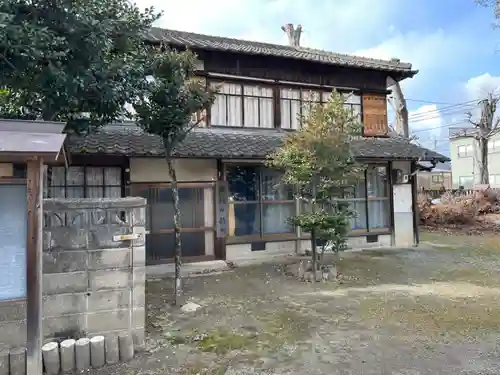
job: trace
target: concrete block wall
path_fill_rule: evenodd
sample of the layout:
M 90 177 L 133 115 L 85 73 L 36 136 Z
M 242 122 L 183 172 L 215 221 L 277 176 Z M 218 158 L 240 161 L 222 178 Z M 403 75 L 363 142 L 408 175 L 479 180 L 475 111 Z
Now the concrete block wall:
M 136 347 L 143 345 L 145 330 L 145 231 L 145 212 L 146 200 L 142 198 L 121 198 L 117 199 L 44 199 L 43 296 L 43 325 L 44 341 L 70 339 L 100 335 L 107 337 L 128 334 L 132 336 Z M 26 346 L 26 300 L 0 302 L 0 350 Z M 137 239 L 122 239 L 117 236 L 137 233 Z M 78 225 L 74 219 L 79 216 Z

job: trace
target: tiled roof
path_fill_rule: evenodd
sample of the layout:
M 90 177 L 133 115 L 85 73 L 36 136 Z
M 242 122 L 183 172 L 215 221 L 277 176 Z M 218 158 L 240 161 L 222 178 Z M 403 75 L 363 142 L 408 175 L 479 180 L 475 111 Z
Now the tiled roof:
M 189 134 L 181 145 L 174 149 L 174 157 L 222 158 L 252 158 L 261 159 L 272 152 L 281 145 L 287 132 L 278 130 L 248 130 L 212 128 L 200 128 L 194 130 Z M 145 133 L 136 126 L 124 125 L 114 125 L 105 127 L 99 131 L 86 136 L 70 136 L 68 142 L 69 151 L 73 154 L 94 154 L 134 156 L 147 156 L 160 157 L 164 154 L 162 141 L 160 137 Z M 353 142 L 353 152 L 357 158 L 374 158 L 398 160 L 429 160 L 446 161 L 450 159 L 435 152 L 410 143 L 402 138 L 363 138 Z
M 209 50 L 226 51 L 246 54 L 263 55 L 280 57 L 303 60 L 332 65 L 359 68 L 363 68 L 403 73 L 406 76 L 410 77 L 417 73 L 417 70 L 412 70 L 412 65 L 408 63 L 404 63 L 397 60 L 383 60 L 354 56 L 315 49 L 243 40 L 231 38 L 206 35 L 188 32 L 166 29 L 156 28 L 152 28 L 147 38 L 151 42 L 163 42 L 173 46 L 185 46 L 189 48 L 198 48 L 204 50 Z

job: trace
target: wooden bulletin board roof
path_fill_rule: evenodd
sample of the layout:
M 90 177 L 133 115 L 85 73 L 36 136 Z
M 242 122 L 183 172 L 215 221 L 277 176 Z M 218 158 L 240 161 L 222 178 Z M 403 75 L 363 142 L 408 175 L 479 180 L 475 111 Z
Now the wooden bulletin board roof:
M 46 163 L 57 162 L 65 163 L 65 154 L 63 146 L 66 135 L 61 133 L 64 128 L 64 124 L 38 121 L 0 120 L 0 161 L 11 162 L 21 162 L 33 156 L 43 156 Z

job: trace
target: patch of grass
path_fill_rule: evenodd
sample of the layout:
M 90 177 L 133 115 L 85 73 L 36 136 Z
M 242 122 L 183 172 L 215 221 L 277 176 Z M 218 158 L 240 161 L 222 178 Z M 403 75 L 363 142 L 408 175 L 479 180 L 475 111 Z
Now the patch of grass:
M 459 266 L 461 267 L 456 267 L 437 270 L 430 278 L 432 281 L 461 282 L 465 282 L 486 287 L 500 287 L 500 276 L 497 271 L 492 272 L 486 269 L 472 266 Z
M 345 284 L 349 286 L 360 285 L 373 285 L 381 283 L 389 283 L 406 277 L 406 273 L 403 267 L 401 260 L 396 255 L 386 254 L 383 256 L 377 256 L 376 253 L 365 253 L 354 256 L 347 256 L 339 260 L 337 264 L 338 269 L 345 277 Z M 337 287 L 338 284 L 332 282 L 332 286 Z
M 253 345 L 255 339 L 249 336 L 238 333 L 221 330 L 215 330 L 206 334 L 198 343 L 198 348 L 204 352 L 212 352 L 220 355 L 224 355 L 234 350 L 241 350 Z
M 260 353 L 273 351 L 286 344 L 292 344 L 309 335 L 309 318 L 295 311 L 283 307 L 282 309 L 271 311 L 263 309 L 248 310 L 248 314 L 255 318 L 255 325 L 250 327 L 239 327 L 232 331 L 219 328 L 204 332 L 192 335 L 191 337 L 201 337 L 201 339 L 193 340 L 201 351 L 206 352 L 211 352 L 220 355 L 226 355 L 231 352 L 237 350 L 249 353 Z
M 281 345 L 285 343 L 292 343 L 297 341 L 309 334 L 310 323 L 310 319 L 309 317 L 294 310 L 283 308 L 267 315 L 263 315 L 259 319 L 264 323 L 260 337 L 261 342 L 267 342 L 267 346 Z
M 416 335 L 421 338 L 431 340 L 445 336 L 452 338 L 473 338 L 483 334 L 492 334 L 500 332 L 500 310 L 496 307 L 497 303 L 490 298 L 459 299 L 455 300 L 440 298 L 435 298 L 428 296 L 423 297 L 393 296 L 389 299 L 384 296 L 372 296 L 361 301 L 359 309 L 362 318 L 380 329 L 397 329 L 398 336 L 403 338 L 405 333 Z
M 451 233 L 441 232 L 431 232 L 421 231 L 421 241 L 439 244 L 440 246 L 435 248 L 438 250 L 453 250 L 473 255 L 500 255 L 500 245 L 498 241 L 498 234 L 492 233 L 485 233 L 481 235 L 467 235 L 466 233 L 456 232 Z
M 228 364 L 224 363 L 223 364 L 217 363 L 213 363 L 208 367 L 207 364 L 200 362 L 190 363 L 185 364 L 181 370 L 181 375 L 223 375 L 227 372 Z

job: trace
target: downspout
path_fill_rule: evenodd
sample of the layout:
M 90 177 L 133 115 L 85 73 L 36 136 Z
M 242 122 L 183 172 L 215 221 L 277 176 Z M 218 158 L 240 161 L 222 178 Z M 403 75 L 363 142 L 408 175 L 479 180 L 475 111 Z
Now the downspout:
M 420 218 L 417 198 L 417 170 L 418 170 L 416 162 L 412 161 L 411 164 L 411 183 L 413 215 L 413 219 L 414 241 L 414 246 L 418 246 L 420 238 L 419 227 L 419 222 Z
M 390 218 L 391 240 L 391 245 L 394 246 L 396 242 L 395 227 L 395 223 L 394 200 L 394 181 L 392 172 L 393 170 L 393 162 L 391 161 L 390 160 L 388 168 L 389 190 L 389 196 L 390 214 Z

